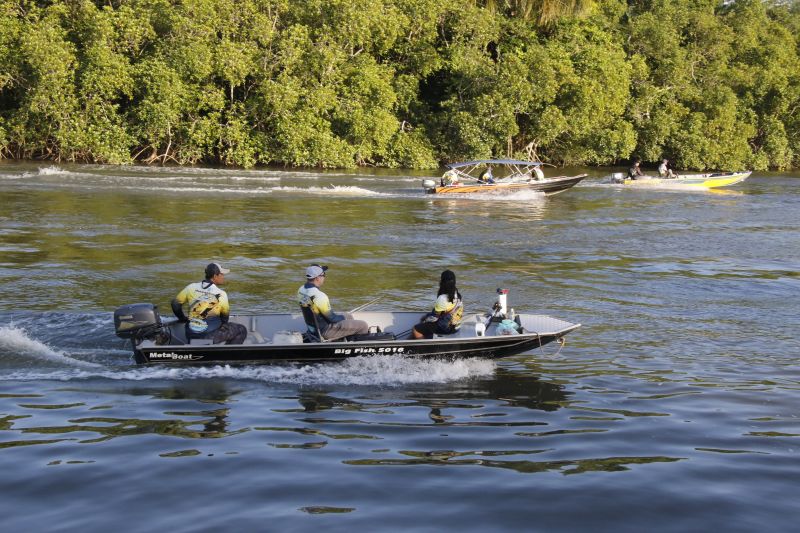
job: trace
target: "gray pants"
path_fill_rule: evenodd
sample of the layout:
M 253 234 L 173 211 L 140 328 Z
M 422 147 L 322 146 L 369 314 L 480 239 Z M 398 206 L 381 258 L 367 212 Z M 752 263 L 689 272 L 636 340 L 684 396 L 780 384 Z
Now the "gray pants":
M 331 324 L 323 330 L 322 335 L 327 340 L 335 340 L 352 335 L 368 333 L 369 327 L 365 321 L 352 319 L 352 315 L 346 313 L 347 319 Z

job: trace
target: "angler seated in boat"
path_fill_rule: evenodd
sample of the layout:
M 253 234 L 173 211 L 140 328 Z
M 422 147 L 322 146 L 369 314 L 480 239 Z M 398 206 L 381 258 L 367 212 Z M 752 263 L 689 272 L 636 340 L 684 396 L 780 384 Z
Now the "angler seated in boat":
M 640 166 L 642 161 L 638 158 L 634 158 L 632 165 L 629 169 L 627 175 L 627 179 L 634 180 L 646 177 Z
M 247 335 L 247 330 L 243 325 L 234 323 L 229 321 L 230 309 L 227 293 L 219 287 L 225 283 L 225 275 L 231 271 L 224 268 L 218 263 L 211 263 L 206 266 L 205 277 L 202 281 L 188 284 L 171 302 L 172 309 L 179 322 L 185 323 L 185 334 L 187 342 L 206 340 L 214 344 L 242 344 Z M 184 305 L 188 305 L 188 316 L 183 310 Z
M 495 180 L 493 174 L 491 165 L 488 165 L 485 170 L 481 172 L 477 179 L 478 182 L 482 184 L 494 184 Z
M 412 328 L 411 339 L 432 339 L 434 334 L 447 335 L 457 332 L 460 328 L 463 314 L 463 303 L 461 295 L 456 286 L 456 276 L 452 271 L 446 270 L 441 273 L 437 298 L 431 311 L 424 316 L 421 322 Z
M 669 160 L 664 158 L 658 168 L 658 173 L 660 178 L 669 179 L 673 179 L 678 177 L 677 173 L 673 169 L 669 164 Z
M 462 184 L 457 170 L 451 169 L 445 172 L 440 181 L 441 186 L 458 186 Z
M 297 297 L 308 331 L 308 337 L 320 341 L 331 341 L 359 335 L 366 335 L 369 331 L 369 325 L 364 320 L 356 320 L 349 316 L 333 312 L 329 298 L 320 288 L 324 284 L 328 267 L 312 263 L 306 270 L 306 282 L 298 289 Z

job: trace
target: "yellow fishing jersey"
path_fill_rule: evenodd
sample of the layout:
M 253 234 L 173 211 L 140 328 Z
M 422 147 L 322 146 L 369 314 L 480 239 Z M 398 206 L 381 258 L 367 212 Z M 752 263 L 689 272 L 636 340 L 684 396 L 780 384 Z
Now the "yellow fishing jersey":
M 189 328 L 196 333 L 206 332 L 209 328 L 216 329 L 221 323 L 221 316 L 227 317 L 230 313 L 229 301 L 226 292 L 210 282 L 203 281 L 187 285 L 177 296 L 176 300 L 182 305 L 188 303 Z

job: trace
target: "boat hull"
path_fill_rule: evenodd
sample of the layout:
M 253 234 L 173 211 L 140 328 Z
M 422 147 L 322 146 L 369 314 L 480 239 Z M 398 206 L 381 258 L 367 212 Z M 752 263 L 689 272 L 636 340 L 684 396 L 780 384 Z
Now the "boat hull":
M 547 344 L 561 337 L 557 335 L 518 335 L 469 340 L 447 341 L 410 341 L 305 343 L 293 345 L 252 345 L 162 346 L 138 349 L 135 354 L 136 362 L 142 364 L 157 363 L 202 364 L 251 364 L 297 362 L 304 363 L 339 361 L 354 357 L 378 355 L 387 355 L 407 357 L 480 358 L 497 358 L 520 354 Z
M 682 175 L 676 178 L 665 178 L 645 177 L 634 180 L 630 179 L 625 179 L 622 183 L 627 186 L 637 186 L 641 187 L 654 186 L 685 186 L 709 188 L 715 188 L 731 186 L 739 183 L 750 177 L 751 171 L 745 172 L 714 173 Z
M 172 341 L 161 345 L 149 340 L 138 342 L 134 348 L 134 358 L 138 364 L 251 364 L 274 363 L 309 363 L 344 360 L 352 357 L 381 355 L 428 358 L 496 358 L 516 355 L 540 347 L 557 340 L 580 326 L 542 315 L 519 315 L 523 333 L 514 335 L 496 335 L 496 324 L 490 323 L 484 336 L 476 336 L 475 329 L 478 318 L 465 320 L 460 331 L 451 335 L 439 336 L 429 340 L 410 340 L 408 332 L 421 316 L 420 313 L 355 313 L 354 318 L 366 319 L 369 324 L 382 326 L 382 331 L 397 334 L 398 340 L 370 340 L 355 342 L 338 341 L 330 342 L 299 342 L 299 334 L 305 329 L 300 315 L 253 315 L 232 317 L 232 321 L 248 326 L 248 338 L 241 345 L 186 344 L 182 336 L 183 324 L 169 325 Z M 278 338 L 285 338 L 290 331 L 298 341 L 294 342 L 281 342 Z
M 528 191 L 537 191 L 549 196 L 562 192 L 574 186 L 588 176 L 585 174 L 575 176 L 551 178 L 538 181 L 534 180 L 521 182 L 501 182 L 490 184 L 465 184 L 445 186 L 438 186 L 425 191 L 432 194 L 444 194 L 448 195 L 499 192 Z

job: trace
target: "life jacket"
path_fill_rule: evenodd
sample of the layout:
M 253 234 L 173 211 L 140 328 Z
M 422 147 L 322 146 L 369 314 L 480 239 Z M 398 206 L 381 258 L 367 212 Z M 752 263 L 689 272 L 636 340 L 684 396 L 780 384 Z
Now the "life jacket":
M 463 314 L 463 302 L 457 295 L 453 302 L 453 306 L 450 310 L 443 313 L 437 321 L 437 329 L 443 332 L 454 331 L 458 330 L 460 327 Z M 434 309 L 433 314 L 437 314 Z

